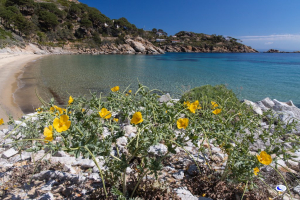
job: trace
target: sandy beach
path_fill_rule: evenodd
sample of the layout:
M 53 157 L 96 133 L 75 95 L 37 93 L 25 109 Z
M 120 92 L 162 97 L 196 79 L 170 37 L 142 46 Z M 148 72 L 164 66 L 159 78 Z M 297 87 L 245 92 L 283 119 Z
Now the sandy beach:
M 16 119 L 22 117 L 23 113 L 16 103 L 14 101 L 13 93 L 17 90 L 18 86 L 17 80 L 18 76 L 22 73 L 22 69 L 26 66 L 26 64 L 43 56 L 44 55 L 26 54 L 18 54 L 0 53 L 0 104 L 2 108 L 0 108 L 0 118 L 3 118 L 5 123 L 8 121 L 8 115 L 12 116 Z

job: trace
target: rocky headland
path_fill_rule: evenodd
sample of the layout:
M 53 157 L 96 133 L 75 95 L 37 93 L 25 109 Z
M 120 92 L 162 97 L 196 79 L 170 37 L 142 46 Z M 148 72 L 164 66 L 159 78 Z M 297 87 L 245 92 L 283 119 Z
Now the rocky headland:
M 216 46 L 208 47 L 210 46 L 204 47 L 199 47 L 188 45 L 166 45 L 162 46 L 159 46 L 166 52 L 186 52 L 205 53 L 258 53 L 258 51 L 250 47 L 245 45 L 229 47 L 224 45 L 225 46 Z
M 102 186 L 99 171 L 92 159 L 77 158 L 60 150 L 52 156 L 49 152 L 49 148 L 35 152 L 19 152 L 18 149 L 12 147 L 12 138 L 3 139 L 12 132 L 17 125 L 26 127 L 26 124 L 21 121 L 15 121 L 15 124 L 10 125 L 8 129 L 4 129 L 0 131 L 1 146 L 0 151 L 0 169 L 1 185 L 6 187 L 0 191 L 1 199 L 63 199 L 67 198 L 74 199 L 88 199 L 92 198 L 96 191 L 101 190 Z M 167 191 L 172 195 L 167 198 L 178 199 L 207 200 L 211 199 L 205 197 L 193 195 L 194 191 L 192 185 L 196 184 L 194 178 L 198 171 L 193 159 L 185 153 L 184 149 L 177 147 L 175 153 L 169 158 L 164 163 L 162 172 L 159 176 L 159 183 L 163 183 L 168 186 Z M 300 169 L 300 149 L 294 152 L 288 152 L 294 157 L 286 161 L 279 157 L 276 162 L 278 164 L 272 163 L 271 166 L 265 166 L 261 169 L 261 173 L 268 177 L 265 181 L 270 185 L 266 192 L 269 196 L 274 197 L 279 196 L 277 192 L 271 189 L 276 187 L 277 184 L 284 184 L 280 177 L 275 179 L 273 167 L 277 166 L 284 177 L 299 177 Z M 293 105 L 292 101 L 286 102 L 280 102 L 275 99 L 264 98 L 262 101 L 254 102 L 246 100 L 243 101 L 252 108 L 254 112 L 260 115 L 267 111 L 271 111 L 273 114 L 278 115 L 280 120 L 285 123 L 290 123 L 292 119 L 300 122 L 300 109 Z M 222 172 L 225 167 L 228 155 L 218 146 L 214 146 L 213 141 L 205 141 L 202 145 L 211 152 L 204 156 L 199 155 L 199 151 L 193 143 L 189 143 L 184 147 L 193 157 L 197 161 L 204 166 L 209 162 L 213 171 Z M 125 136 L 119 138 L 116 142 L 119 149 L 126 149 L 129 139 L 137 135 L 137 129 L 133 126 L 128 124 L 123 127 L 125 132 Z M 168 147 L 162 143 L 148 148 L 149 155 L 163 155 L 168 151 Z M 230 193 L 224 183 L 220 182 L 212 187 L 212 194 L 202 194 L 212 196 L 217 193 L 219 198 L 224 193 Z M 256 156 L 260 150 L 265 148 L 258 132 L 256 136 L 256 140 L 251 148 L 251 153 Z M 294 199 L 300 199 L 300 184 L 295 180 L 290 187 Z M 171 105 L 179 100 L 172 100 L 168 94 L 162 96 L 158 101 L 167 103 Z M 263 130 L 273 134 L 273 125 L 262 121 L 261 126 Z M 105 162 L 101 156 L 95 157 L 101 169 L 106 170 Z M 32 113 L 23 117 L 23 119 L 39 120 Z M 126 171 L 127 175 L 134 173 L 136 169 L 133 167 L 128 167 Z M 279 195 L 282 199 L 290 199 L 289 193 L 286 192 Z M 300 135 L 300 125 L 292 132 Z M 108 135 L 113 134 L 106 129 L 104 129 L 103 135 Z M 283 148 L 288 148 L 293 143 L 284 143 Z M 153 181 L 153 177 L 148 177 L 145 180 Z M 279 142 L 283 143 L 286 138 L 281 138 Z M 204 175 L 207 169 L 202 167 Z M 60 137 L 56 137 L 57 141 L 63 139 Z M 33 180 L 30 184 L 26 184 L 29 180 Z M 238 200 L 242 196 L 236 196 Z M 260 199 L 267 199 L 265 196 Z M 212 199 L 221 199 L 216 197 Z
M 75 45 L 71 43 L 66 44 L 62 47 L 58 47 L 44 46 L 42 45 L 29 43 L 23 46 L 16 46 L 8 47 L 0 49 L 0 53 L 21 54 L 37 54 L 41 55 L 52 54 L 90 54 L 94 55 L 105 54 L 149 54 L 153 55 L 158 54 L 162 54 L 166 53 L 160 48 L 155 46 L 150 42 L 140 37 L 133 38 L 127 37 L 124 44 L 119 44 L 119 45 L 111 43 L 109 44 L 104 44 L 97 48 L 91 48 L 75 47 Z

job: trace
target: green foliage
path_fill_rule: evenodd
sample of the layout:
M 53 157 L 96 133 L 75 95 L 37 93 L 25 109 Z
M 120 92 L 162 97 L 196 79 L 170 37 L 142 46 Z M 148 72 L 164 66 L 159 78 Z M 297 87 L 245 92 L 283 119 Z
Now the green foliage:
M 59 24 L 58 19 L 56 15 L 52 13 L 47 11 L 41 10 L 38 15 L 39 17 L 39 19 L 42 29 L 46 30 L 50 30 L 53 29 Z
M 227 89 L 225 85 L 218 85 L 214 86 L 210 85 L 205 85 L 203 86 L 194 88 L 187 92 L 182 96 L 180 100 L 181 102 L 188 101 L 193 101 L 203 99 L 207 99 L 207 101 L 209 101 L 218 100 L 215 98 L 222 99 L 230 99 L 236 103 L 240 102 L 232 90 Z
M 0 27 L 0 39 L 5 39 L 10 38 L 8 39 L 13 39 L 13 36 L 11 32 L 5 30 Z
M 140 180 L 147 175 L 152 175 L 157 178 L 163 166 L 163 161 L 170 153 L 174 153 L 176 147 L 187 146 L 188 141 L 198 147 L 199 155 L 206 157 L 211 157 L 211 149 L 204 146 L 204 142 L 208 141 L 223 151 L 227 158 L 226 167 L 221 178 L 240 183 L 252 182 L 256 177 L 253 172 L 254 168 L 263 166 L 251 152 L 251 147 L 258 138 L 265 147 L 265 151 L 270 154 L 283 155 L 284 160 L 290 157 L 287 149 L 282 148 L 283 143 L 278 141 L 289 133 L 288 141 L 296 144 L 288 150 L 292 151 L 299 148 L 299 136 L 290 134 L 294 124 L 286 125 L 280 122 L 274 123 L 277 119 L 273 117 L 266 118 L 269 112 L 262 116 L 256 115 L 247 105 L 237 102 L 235 95 L 224 86 L 206 86 L 195 89 L 187 95 L 185 100 L 196 100 L 195 102 L 185 103 L 172 101 L 173 104 L 161 103 L 157 100 L 158 95 L 144 86 L 140 85 L 138 90 L 134 94 L 126 90 L 122 92 L 118 91 L 113 92 L 105 99 L 94 95 L 88 100 L 82 97 L 74 98 L 74 101 L 67 105 L 65 110 L 54 105 L 53 100 L 47 105 L 44 101 L 42 107 L 38 109 L 39 113 L 33 116 L 39 119 L 31 122 L 30 117 L 23 122 L 27 124 L 22 128 L 19 124 L 16 131 L 12 131 L 13 138 L 17 141 L 15 145 L 19 150 L 36 151 L 46 147 L 53 153 L 63 150 L 78 157 L 92 158 L 97 165 L 96 157 L 105 162 L 106 171 L 99 170 L 104 186 L 108 183 L 116 188 L 116 192 L 120 193 L 119 188 L 123 188 L 122 192 L 125 197 L 127 188 L 126 168 L 135 165 L 135 180 Z M 131 124 L 137 129 L 136 135 L 127 138 L 127 144 L 123 146 L 118 145 L 117 141 L 126 134 L 124 127 Z M 150 147 L 159 144 L 165 144 L 168 148 L 168 152 L 155 155 L 148 152 Z M 65 130 L 59 131 L 61 127 L 54 124 L 63 116 L 70 121 L 71 125 Z M 46 143 L 41 135 L 48 127 L 54 125 L 50 135 L 55 142 L 51 141 Z M 262 119 L 267 120 L 269 125 L 275 127 L 271 135 L 268 129 L 263 129 L 260 124 Z M 189 120 L 184 129 L 178 125 L 178 121 L 184 117 Z M 136 112 L 140 112 L 142 119 L 133 120 Z M 110 113 L 104 113 L 104 107 Z M 193 103 L 197 107 L 190 107 Z M 56 140 L 59 136 L 62 140 Z M 215 110 L 220 110 L 216 114 Z M 65 119 L 62 123 L 67 123 Z M 135 158 L 139 162 L 134 162 Z

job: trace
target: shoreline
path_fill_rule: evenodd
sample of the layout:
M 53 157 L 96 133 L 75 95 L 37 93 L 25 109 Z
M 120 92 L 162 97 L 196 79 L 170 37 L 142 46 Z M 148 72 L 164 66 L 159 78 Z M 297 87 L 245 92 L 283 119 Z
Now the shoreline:
M 23 73 L 22 69 L 29 63 L 44 56 L 45 55 L 27 54 L 20 54 L 0 53 L 0 72 L 1 70 L 0 77 L 0 104 L 2 108 L 0 108 L 0 117 L 6 122 L 9 120 L 7 115 L 11 115 L 15 119 L 21 118 L 24 114 L 14 99 L 14 94 L 19 88 L 18 84 L 19 76 Z

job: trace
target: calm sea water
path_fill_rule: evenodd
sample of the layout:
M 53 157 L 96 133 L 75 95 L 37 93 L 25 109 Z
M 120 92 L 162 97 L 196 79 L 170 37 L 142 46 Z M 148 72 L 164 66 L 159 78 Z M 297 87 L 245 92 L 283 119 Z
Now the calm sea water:
M 275 98 L 281 101 L 285 101 L 292 100 L 295 104 L 300 105 L 300 54 L 274 54 L 258 53 L 254 54 L 230 53 L 167 53 L 163 55 L 99 55 L 95 56 L 91 55 L 54 55 L 45 57 L 31 64 L 26 69 L 23 78 L 20 78 L 24 89 L 30 87 L 37 87 L 40 94 L 47 99 L 54 95 L 60 102 L 67 102 L 68 96 L 71 95 L 75 96 L 87 94 L 94 92 L 107 94 L 111 87 L 118 85 L 123 91 L 128 85 L 132 89 L 136 89 L 139 82 L 147 86 L 151 89 L 159 89 L 165 92 L 169 92 L 173 98 L 178 98 L 184 92 L 191 88 L 208 84 L 214 85 L 221 84 L 225 84 L 237 94 L 240 99 L 248 99 L 254 101 L 261 100 L 266 97 Z M 17 94 L 21 99 L 22 93 L 22 87 Z

